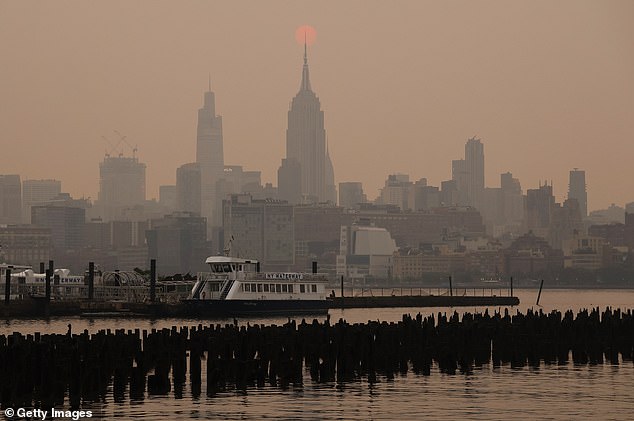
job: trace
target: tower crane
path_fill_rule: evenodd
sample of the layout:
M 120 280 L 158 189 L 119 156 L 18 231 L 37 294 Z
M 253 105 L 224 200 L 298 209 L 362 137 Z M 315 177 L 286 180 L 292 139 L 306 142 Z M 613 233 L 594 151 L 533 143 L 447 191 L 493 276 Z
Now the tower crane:
M 132 151 L 132 157 L 136 159 L 136 153 L 138 150 L 137 146 L 132 146 L 127 140 L 127 136 L 123 135 L 117 130 L 113 130 L 113 131 L 119 139 L 115 143 L 106 136 L 100 136 L 107 144 L 105 155 L 109 157 L 114 153 L 118 152 L 118 156 L 121 157 L 123 156 L 123 148 L 119 151 L 119 147 L 123 144 L 127 145 Z

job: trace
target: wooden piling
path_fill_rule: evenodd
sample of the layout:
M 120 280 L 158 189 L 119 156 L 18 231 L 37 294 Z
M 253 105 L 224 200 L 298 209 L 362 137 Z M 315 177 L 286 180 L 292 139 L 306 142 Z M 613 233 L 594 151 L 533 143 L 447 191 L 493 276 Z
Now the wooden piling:
M 11 269 L 7 267 L 6 271 L 5 284 L 5 305 L 8 305 L 10 300 L 10 292 L 11 286 L 10 288 L 11 274 Z
M 344 277 L 345 276 L 341 275 L 340 293 L 340 297 L 343 298 L 344 296 Z
M 150 264 L 150 300 L 153 304 L 154 303 L 156 299 L 156 259 L 151 259 Z
M 49 269 L 46 270 L 45 279 L 45 293 L 47 302 L 50 302 L 51 296 L 51 286 L 52 268 L 51 270 L 52 264 L 51 266 L 52 261 L 49 261 Z
M 536 304 L 537 305 L 539 306 L 539 303 L 543 286 L 544 282 L 543 278 L 540 283 L 539 291 L 538 294 Z
M 94 274 L 95 276 L 94 267 L 94 262 L 89 262 L 88 284 L 88 297 L 89 301 L 94 299 Z

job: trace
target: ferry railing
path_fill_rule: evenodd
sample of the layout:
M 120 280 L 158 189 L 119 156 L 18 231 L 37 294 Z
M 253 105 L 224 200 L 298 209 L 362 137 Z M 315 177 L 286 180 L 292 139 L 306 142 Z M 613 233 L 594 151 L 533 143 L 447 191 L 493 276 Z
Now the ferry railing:
M 210 272 L 197 272 L 197 279 L 200 281 L 206 281 L 211 283 L 210 288 L 206 288 L 207 292 L 211 288 L 210 296 L 199 297 L 199 299 L 219 299 L 221 296 L 224 287 L 228 281 L 228 274 L 218 274 Z M 191 299 L 191 287 L 190 290 L 190 294 L 186 297 Z
M 432 286 L 397 285 L 373 286 L 367 285 L 362 282 L 349 282 L 344 284 L 343 290 L 344 296 L 352 297 L 377 296 L 447 296 L 451 295 L 456 296 L 471 296 L 494 297 L 511 296 L 511 289 L 502 285 L 497 285 L 494 287 L 484 285 L 462 286 L 453 287 L 452 289 L 446 287 Z M 334 289 L 341 286 L 330 282 L 327 288 L 332 288 L 336 295 L 340 294 L 341 289 Z
M 228 278 L 228 274 L 218 274 L 210 272 L 198 272 L 197 275 L 197 279 L 199 280 L 214 281 L 224 281 Z

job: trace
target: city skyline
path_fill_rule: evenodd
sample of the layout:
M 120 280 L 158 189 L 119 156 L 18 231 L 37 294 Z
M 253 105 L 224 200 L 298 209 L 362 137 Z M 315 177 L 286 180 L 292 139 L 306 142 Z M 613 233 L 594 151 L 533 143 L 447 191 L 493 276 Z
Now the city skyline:
M 317 39 L 310 49 L 313 84 L 324 100 L 330 147 L 337 183 L 361 180 L 369 199 L 375 198 L 387 174 L 408 173 L 414 180 L 425 176 L 433 186 L 451 178 L 451 160 L 459 158 L 466 138 L 478 136 L 487 147 L 486 186 L 496 187 L 499 174 L 511 171 L 525 190 L 537 187 L 540 180 L 552 180 L 558 202 L 566 198 L 569 170 L 579 167 L 587 172 L 588 211 L 633 201 L 634 182 L 627 158 L 633 154 L 634 120 L 634 56 L 630 44 L 634 30 L 627 19 L 634 11 L 630 2 L 562 2 L 554 5 L 544 2 L 522 5 L 500 2 L 456 7 L 406 1 L 400 9 L 374 2 L 336 4 L 336 14 L 315 3 L 291 6 L 277 2 L 252 7 L 280 23 L 275 28 L 251 20 L 239 6 L 223 3 L 184 10 L 167 2 L 151 8 L 145 3 L 127 5 L 123 14 L 116 1 L 82 9 L 77 3 L 30 6 L 30 2 L 3 2 L 0 18 L 2 39 L 13 41 L 0 46 L 8 65 L 0 70 L 0 99 L 4 111 L 0 119 L 0 146 L 32 164 L 25 167 L 23 159 L 6 161 L 3 174 L 20 174 L 23 179 L 59 179 L 72 195 L 98 197 L 98 165 L 107 147 L 100 138 L 118 129 L 138 150 L 139 159 L 147 165 L 148 197 L 158 197 L 158 185 L 175 184 L 175 168 L 195 159 L 195 118 L 209 70 L 218 100 L 217 114 L 224 116 L 225 161 L 262 171 L 262 181 L 275 183 L 277 168 L 284 153 L 287 102 L 296 92 L 296 70 L 302 53 L 292 34 L 297 27 L 307 22 L 317 28 Z M 349 23 L 354 11 L 356 30 L 351 31 Z M 209 46 L 208 39 L 220 40 Z

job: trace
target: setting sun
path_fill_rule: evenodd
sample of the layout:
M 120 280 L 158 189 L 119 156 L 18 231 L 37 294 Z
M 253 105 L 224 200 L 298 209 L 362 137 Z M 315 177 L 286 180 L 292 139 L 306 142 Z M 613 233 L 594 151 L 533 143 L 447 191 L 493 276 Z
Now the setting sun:
M 296 40 L 298 44 L 303 45 L 305 41 L 307 45 L 310 46 L 315 42 L 316 38 L 316 30 L 312 26 L 308 25 L 302 25 L 296 29 L 295 36 Z

